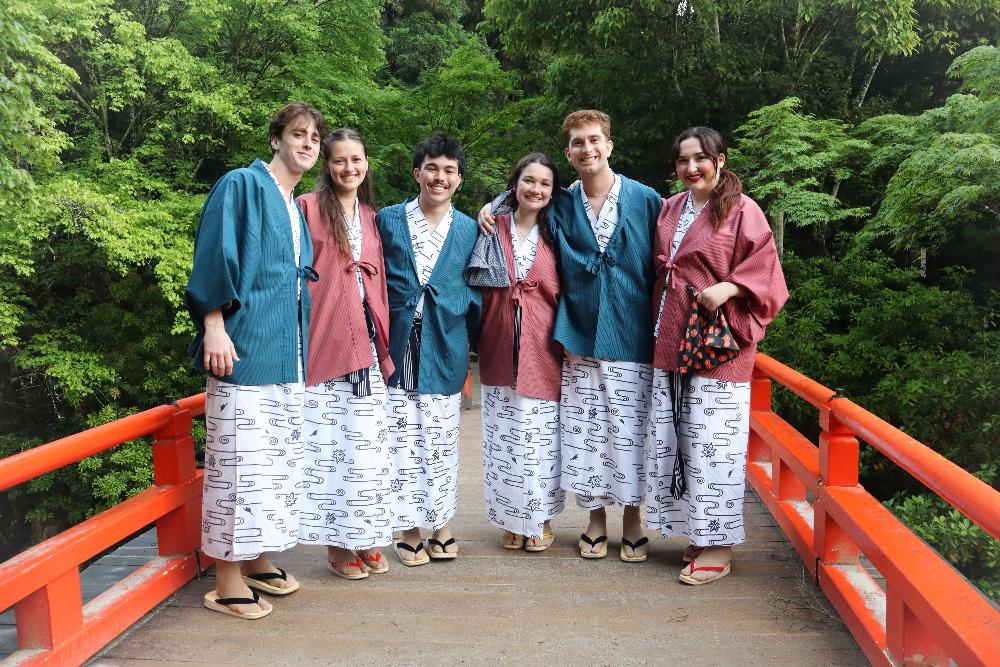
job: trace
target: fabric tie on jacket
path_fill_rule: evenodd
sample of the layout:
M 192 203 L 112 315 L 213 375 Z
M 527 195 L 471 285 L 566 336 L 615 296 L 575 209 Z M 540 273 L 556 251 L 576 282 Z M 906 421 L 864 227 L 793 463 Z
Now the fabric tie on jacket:
M 516 283 L 513 289 L 512 298 L 519 306 L 522 296 L 526 293 L 535 290 L 539 285 L 538 281 L 534 280 L 530 281 L 527 280 Z
M 600 273 L 604 265 L 614 266 L 616 262 L 609 252 L 606 251 L 602 253 L 597 252 L 590 262 L 587 267 L 588 272 L 597 275 Z
M 304 266 L 302 267 L 297 267 L 296 272 L 298 277 L 311 282 L 317 282 L 320 278 L 319 274 L 310 266 Z
M 357 269 L 359 269 L 365 273 L 368 277 L 372 277 L 378 275 L 378 268 L 373 264 L 363 260 L 358 261 L 353 261 L 348 264 L 346 268 L 347 272 L 352 273 Z
M 665 274 L 667 275 L 667 280 L 664 289 L 672 289 L 674 286 L 674 269 L 676 265 L 673 263 L 672 259 L 663 254 L 656 255 L 656 261 L 658 266 L 657 271 L 657 278 L 659 278 Z
M 405 302 L 405 306 L 407 309 L 416 307 L 425 290 L 436 300 L 439 295 L 439 291 L 435 285 L 428 284 L 419 287 L 411 292 Z

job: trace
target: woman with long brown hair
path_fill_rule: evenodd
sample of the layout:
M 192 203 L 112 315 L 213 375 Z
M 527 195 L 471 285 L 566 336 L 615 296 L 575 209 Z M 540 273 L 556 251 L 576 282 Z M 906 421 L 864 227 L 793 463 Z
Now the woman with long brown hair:
M 299 539 L 302 543 L 327 545 L 330 572 L 346 579 L 360 579 L 389 569 L 378 547 L 390 545 L 392 538 L 389 474 L 391 462 L 387 440 L 387 393 L 385 379 L 394 371 L 387 344 L 388 317 L 387 292 L 381 243 L 375 220 L 365 143 L 358 131 L 342 127 L 327 135 L 321 145 L 321 173 L 314 191 L 298 199 L 314 242 L 314 267 L 322 279 L 311 284 L 312 309 L 303 437 L 305 448 Z
M 507 287 L 483 287 L 482 325 L 478 349 L 481 381 L 484 458 L 484 488 L 489 521 L 502 530 L 502 546 L 507 549 L 545 550 L 555 540 L 550 522 L 564 507 L 565 493 L 560 487 L 559 401 L 563 350 L 553 337 L 559 290 L 555 244 L 550 225 L 554 193 L 559 192 L 558 172 L 548 155 L 534 152 L 522 158 L 514 168 L 508 184 L 510 193 L 505 201 L 512 213 L 496 216 L 497 236 L 507 270 Z
M 743 193 L 739 178 L 726 167 L 726 144 L 719 133 L 709 128 L 691 127 L 680 134 L 670 149 L 676 175 L 686 190 L 668 200 L 659 217 L 653 252 L 658 276 L 654 292 L 655 342 L 652 411 L 647 452 L 647 526 L 658 528 L 664 536 L 684 536 L 690 541 L 682 559 L 688 562 L 679 575 L 680 581 L 697 586 L 729 575 L 733 546 L 745 541 L 742 514 L 749 426 L 750 379 L 757 345 L 764 336 L 766 326 L 777 314 L 788 295 L 769 224 L 759 206 Z M 739 349 L 726 351 L 713 358 L 711 351 L 692 348 L 688 332 L 702 318 L 718 327 L 727 321 Z

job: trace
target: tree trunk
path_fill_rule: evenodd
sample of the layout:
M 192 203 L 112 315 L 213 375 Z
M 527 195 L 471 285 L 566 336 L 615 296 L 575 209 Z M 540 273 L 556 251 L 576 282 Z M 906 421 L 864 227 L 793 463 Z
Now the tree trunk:
M 884 54 L 880 53 L 876 58 L 872 65 L 855 102 L 855 108 L 860 109 L 863 104 L 872 81 L 878 68 Z
M 781 209 L 774 218 L 772 229 L 777 250 L 779 257 L 783 257 L 783 238 L 785 222 L 784 223 L 785 212 Z

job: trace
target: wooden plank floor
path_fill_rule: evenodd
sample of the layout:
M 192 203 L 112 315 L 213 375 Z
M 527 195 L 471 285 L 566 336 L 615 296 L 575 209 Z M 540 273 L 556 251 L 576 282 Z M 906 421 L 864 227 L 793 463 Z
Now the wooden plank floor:
M 200 598 L 214 586 L 211 576 L 194 581 L 146 617 L 92 662 L 98 665 L 239 665 L 374 664 L 411 665 L 492 664 L 500 661 L 539 665 L 584 665 L 659 664 L 689 667 L 724 665 L 848 666 L 868 664 L 841 622 L 813 608 L 827 606 L 819 590 L 804 578 L 800 562 L 764 507 L 751 491 L 746 498 L 747 543 L 739 548 L 732 575 L 712 585 L 691 588 L 676 581 L 683 541 L 654 538 L 649 562 L 628 565 L 617 559 L 620 511 L 609 513 L 610 557 L 596 562 L 579 558 L 575 543 L 586 524 L 586 514 L 571 501 L 555 523 L 556 543 L 542 554 L 504 551 L 499 544 L 499 532 L 486 522 L 481 479 L 481 423 L 478 408 L 462 412 L 459 509 L 452 525 L 461 550 L 459 559 L 413 568 L 402 567 L 388 548 L 391 571 L 354 582 L 336 578 L 325 571 L 323 547 L 299 547 L 274 558 L 302 582 L 302 589 L 287 598 L 271 598 L 276 610 L 268 617 L 251 623 L 203 610 Z

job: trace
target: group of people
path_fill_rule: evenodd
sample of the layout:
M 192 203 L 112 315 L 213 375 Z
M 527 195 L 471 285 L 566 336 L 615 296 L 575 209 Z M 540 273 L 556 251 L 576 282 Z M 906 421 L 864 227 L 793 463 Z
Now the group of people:
M 205 607 L 240 618 L 261 618 L 273 608 L 258 592 L 286 596 L 300 584 L 267 556 L 301 543 L 325 545 L 331 573 L 355 580 L 389 569 L 380 547 L 393 546 L 403 566 L 457 558 L 459 548 L 449 526 L 457 505 L 459 412 L 471 349 L 478 353 L 482 392 L 484 488 L 489 521 L 500 529 L 503 548 L 543 552 L 554 540 L 552 522 L 563 509 L 567 490 L 591 513 L 578 547 L 583 559 L 607 556 L 607 506 L 623 506 L 620 559 L 645 562 L 649 546 L 642 525 L 688 540 L 680 581 L 698 586 L 729 574 L 733 546 L 744 541 L 742 509 L 749 423 L 749 383 L 756 346 L 788 295 L 767 220 L 728 169 L 722 136 L 709 128 L 689 128 L 674 141 L 669 158 L 685 191 L 664 201 L 654 190 L 611 170 L 611 120 L 602 111 L 584 110 L 567 115 L 562 127 L 566 159 L 578 176 L 572 187 L 562 189 L 556 164 L 542 152 L 526 155 L 514 168 L 507 191 L 472 219 L 451 205 L 465 171 L 465 153 L 456 138 L 437 132 L 414 149 L 412 168 L 418 196 L 375 212 L 364 139 L 350 127 L 328 132 L 322 113 L 296 101 L 283 108 L 268 126 L 273 159 L 229 172 L 211 189 L 201 214 L 186 302 L 198 334 L 190 349 L 195 365 L 208 371 L 202 549 L 217 562 L 216 589 L 205 596 Z M 722 356 L 692 346 L 690 334 L 702 326 L 727 344 Z M 319 158 L 321 169 L 314 191 L 295 199 L 294 188 Z

